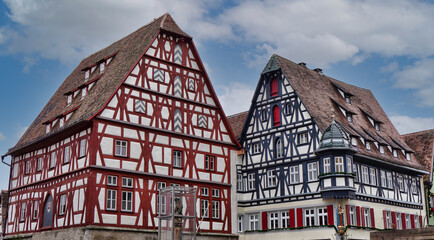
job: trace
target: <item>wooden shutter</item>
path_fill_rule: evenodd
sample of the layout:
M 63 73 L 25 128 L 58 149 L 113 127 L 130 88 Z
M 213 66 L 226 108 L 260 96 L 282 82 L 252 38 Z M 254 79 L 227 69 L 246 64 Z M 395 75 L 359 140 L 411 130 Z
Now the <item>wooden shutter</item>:
M 386 211 L 384 209 L 383 211 L 383 215 L 384 225 L 384 229 L 388 228 L 386 215 Z
M 403 229 L 407 229 L 406 222 L 406 220 L 405 213 L 401 213 L 401 217 Z
M 267 212 L 262 212 L 262 230 L 266 230 L 268 229 L 267 226 Z
M 327 215 L 328 225 L 334 225 L 333 210 L 333 205 L 328 205 L 327 208 Z
M 361 222 L 363 227 L 367 226 L 364 224 L 366 224 L 365 221 L 364 209 L 362 206 L 361 211 Z
M 346 211 L 347 221 L 347 225 L 351 225 L 350 212 L 350 206 L 348 205 L 346 205 Z M 343 222 L 342 225 L 344 225 Z
M 357 225 L 357 226 L 361 226 L 360 217 L 360 208 L 358 205 L 356 208 Z
M 274 97 L 278 95 L 278 81 L 275 77 L 271 82 L 271 86 L 270 91 L 272 97 Z
M 273 125 L 276 126 L 280 126 L 281 122 L 280 117 L 280 110 L 279 106 L 274 106 L 273 111 Z
M 392 218 L 393 229 L 397 229 L 397 225 L 396 212 L 391 211 L 393 212 L 391 212 Z
M 302 208 L 297 208 L 297 227 L 303 227 L 303 212 Z
M 413 228 L 414 230 L 415 226 L 415 218 L 414 214 L 411 214 L 410 216 L 411 224 L 411 228 Z
M 423 226 L 422 217 L 420 214 L 419 219 L 419 225 L 421 229 Z
M 371 227 L 375 228 L 375 222 L 374 209 L 372 208 L 370 208 L 371 222 Z
M 294 228 L 295 226 L 295 209 L 289 209 L 289 214 L 290 220 L 289 225 L 290 223 L 290 228 Z

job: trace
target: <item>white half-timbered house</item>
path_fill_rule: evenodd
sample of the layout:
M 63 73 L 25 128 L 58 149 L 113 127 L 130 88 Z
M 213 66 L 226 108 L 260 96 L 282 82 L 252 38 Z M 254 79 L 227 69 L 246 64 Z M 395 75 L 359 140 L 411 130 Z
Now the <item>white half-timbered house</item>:
M 154 238 L 158 225 L 157 193 L 159 188 L 172 185 L 197 188 L 196 212 L 198 221 L 203 218 L 199 231 L 210 238 L 214 236 L 233 236 L 232 218 L 236 216 L 236 205 L 230 206 L 236 193 L 231 191 L 232 170 L 235 166 L 238 143 L 223 112 L 191 37 L 180 29 L 169 14 L 165 14 L 122 39 L 84 59 L 66 79 L 16 145 L 5 154 L 11 156 L 10 192 L 6 236 L 31 235 L 39 232 L 56 230 L 56 236 L 61 238 L 62 230 L 72 238 L 81 239 L 85 233 L 87 239 L 105 235 L 95 235 L 92 229 L 110 229 L 110 240 L 115 234 L 130 239 L 132 233 L 151 234 Z M 78 230 L 71 235 L 73 227 Z
M 235 123 L 233 128 L 245 152 L 237 164 L 237 178 L 238 206 L 237 229 L 242 239 L 337 239 L 339 229 L 346 239 L 369 239 L 369 233 L 373 230 L 418 228 L 425 225 L 424 197 L 422 175 L 427 173 L 421 163 L 415 158 L 412 150 L 401 137 L 370 91 L 344 83 L 324 75 L 320 69 L 309 70 L 304 63 L 296 64 L 277 55 L 273 55 L 261 75 L 248 112 L 237 114 L 228 118 L 230 122 Z M 239 121 L 245 122 L 240 128 Z

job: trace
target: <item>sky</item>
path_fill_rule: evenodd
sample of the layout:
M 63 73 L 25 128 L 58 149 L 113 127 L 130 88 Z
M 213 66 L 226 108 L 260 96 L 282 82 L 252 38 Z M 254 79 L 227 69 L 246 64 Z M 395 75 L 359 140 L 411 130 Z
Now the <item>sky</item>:
M 434 26 L 434 2 L 418 0 L 323 0 L 234 0 L 79 0 L 69 1 L 47 0 L 2 0 L 0 4 L 0 111 L 0 155 L 4 155 L 18 140 L 42 109 L 63 81 L 79 63 L 82 59 L 118 40 L 168 11 L 181 28 L 192 37 L 225 113 L 229 115 L 248 110 L 260 73 L 273 53 L 277 54 L 295 62 L 305 62 L 309 68 L 322 68 L 325 75 L 364 88 L 370 89 L 397 129 L 402 134 L 434 128 Z M 0 164 L 0 189 L 8 189 L 9 166 Z M 8 156 L 4 161 L 11 162 Z

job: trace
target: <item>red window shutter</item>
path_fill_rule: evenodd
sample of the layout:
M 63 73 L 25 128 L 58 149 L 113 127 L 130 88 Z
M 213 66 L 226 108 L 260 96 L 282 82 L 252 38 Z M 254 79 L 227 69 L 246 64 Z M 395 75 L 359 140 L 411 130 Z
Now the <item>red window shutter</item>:
M 280 126 L 281 123 L 280 118 L 280 108 L 278 106 L 274 106 L 273 111 L 273 120 L 274 126 Z
M 275 77 L 271 82 L 271 86 L 270 93 L 271 91 L 271 96 L 274 97 L 278 95 L 278 81 Z
M 393 229 L 397 229 L 397 223 L 396 212 L 391 212 L 392 218 Z
M 405 213 L 401 213 L 401 216 L 403 229 L 407 229 L 406 222 Z
M 386 216 L 386 212 L 387 211 L 383 210 L 383 215 L 384 225 L 384 229 L 388 228 L 387 223 Z
M 411 228 L 415 228 L 415 218 L 414 214 L 411 214 L 410 216 L 411 224 Z
M 360 207 L 357 206 L 356 209 L 357 225 L 357 226 L 361 226 L 360 217 Z
M 361 217 L 362 227 L 363 227 L 367 226 L 365 224 L 365 220 L 364 209 L 362 206 L 361 211 Z
M 289 209 L 289 214 L 290 220 L 289 225 L 290 223 L 290 228 L 294 228 L 295 226 L 295 209 Z
M 375 222 L 374 209 L 372 208 L 370 208 L 371 222 L 371 227 L 375 228 Z
M 262 212 L 262 230 L 267 230 L 267 212 Z
M 297 227 L 303 227 L 303 213 L 302 208 L 298 208 L 297 211 Z
M 347 221 L 347 225 L 350 225 L 351 224 L 350 215 L 350 206 L 348 205 L 346 205 L 346 211 Z M 342 225 L 344 225 L 343 222 Z
M 329 205 L 328 204 L 327 209 L 328 225 L 334 225 L 333 210 L 333 205 Z
M 421 229 L 423 226 L 422 217 L 420 214 L 419 219 L 419 225 Z

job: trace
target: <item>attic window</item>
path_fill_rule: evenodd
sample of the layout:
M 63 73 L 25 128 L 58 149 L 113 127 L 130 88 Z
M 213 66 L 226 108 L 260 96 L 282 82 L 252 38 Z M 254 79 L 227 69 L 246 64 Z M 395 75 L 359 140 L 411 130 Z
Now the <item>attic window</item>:
M 69 105 L 73 102 L 72 101 L 73 94 L 69 94 L 68 96 L 67 94 L 67 105 Z
M 90 75 L 90 70 L 91 69 L 85 71 L 85 81 L 87 81 L 89 79 Z
M 380 145 L 379 148 L 380 153 L 384 155 L 385 154 L 384 147 L 383 145 Z
M 393 155 L 396 159 L 398 156 L 398 154 L 396 149 L 393 149 L 392 152 Z
M 46 126 L 46 133 L 49 133 L 51 129 L 51 125 L 49 122 Z
M 353 123 L 353 117 L 351 113 L 347 112 L 346 114 L 346 118 L 348 122 Z
M 349 94 L 345 94 L 345 98 L 344 96 L 345 100 L 345 102 L 349 104 L 351 104 L 351 99 Z
M 357 147 L 357 138 L 355 137 L 351 137 L 351 142 L 353 146 Z
M 365 146 L 367 150 L 371 151 L 371 143 L 368 141 L 367 140 Z
M 374 127 L 376 131 L 380 131 L 380 123 L 378 122 L 374 122 Z
M 411 161 L 411 155 L 408 151 L 406 154 L 406 159 L 409 161 Z
M 87 87 L 83 87 L 85 88 L 82 88 L 82 94 L 81 99 L 83 99 L 87 94 L 87 90 L 88 92 Z
M 100 73 L 103 73 L 105 69 L 105 62 L 102 62 L 100 65 Z
M 63 117 L 59 119 L 59 127 L 63 127 L 65 123 L 65 117 Z

